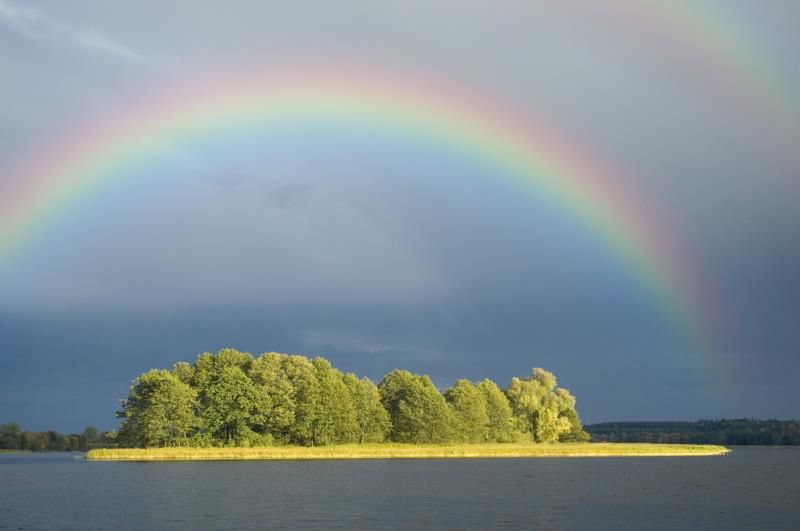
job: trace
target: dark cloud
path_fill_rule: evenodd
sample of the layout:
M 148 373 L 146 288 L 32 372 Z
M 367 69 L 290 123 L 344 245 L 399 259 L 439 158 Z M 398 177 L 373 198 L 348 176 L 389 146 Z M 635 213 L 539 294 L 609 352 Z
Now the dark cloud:
M 618 184 L 637 188 L 648 198 L 640 207 L 650 216 L 655 208 L 689 255 L 691 271 L 714 283 L 712 309 L 725 317 L 720 352 L 695 352 L 678 340 L 663 308 L 603 240 L 572 213 L 511 183 L 501 168 L 489 168 L 465 152 L 419 142 L 400 133 L 301 127 L 265 130 L 249 126 L 195 136 L 127 169 L 114 186 L 100 187 L 60 213 L 11 260 L 0 264 L 0 421 L 17 420 L 32 428 L 78 429 L 88 422 L 110 428 L 117 402 L 136 373 L 226 346 L 328 355 L 337 366 L 376 378 L 397 366 L 431 374 L 441 387 L 460 377 L 492 377 L 502 384 L 538 365 L 553 370 L 576 395 L 587 420 L 694 418 L 716 416 L 791 416 L 799 360 L 800 270 L 796 184 L 800 160 L 765 114 L 746 107 L 734 87 L 719 83 L 711 64 L 701 73 L 693 59 L 626 26 L 597 6 L 590 12 L 558 2 L 510 2 L 500 9 L 493 2 L 307 3 L 240 2 L 224 12 L 198 3 L 44 4 L 0 0 L 0 62 L 4 82 L 0 105 L 0 187 L 15 175 L 14 167 L 31 157 L 47 157 L 47 144 L 92 116 L 116 116 L 131 94 L 157 94 L 163 84 L 232 64 L 266 68 L 295 61 L 373 65 L 447 79 L 454 85 L 489 94 L 520 115 L 555 125 L 573 141 L 621 168 Z M 787 22 L 798 18 L 796 3 L 720 2 L 710 5 L 738 24 L 783 80 L 785 94 L 800 93 L 800 40 Z
M 632 330 L 613 330 L 604 323 L 581 323 L 583 328 L 560 326 L 564 315 L 542 316 L 528 306 L 448 299 L 435 304 L 388 308 L 384 305 L 272 305 L 244 306 L 234 303 L 172 311 L 159 310 L 135 311 L 89 309 L 0 316 L 4 354 L 0 359 L 0 418 L 20 421 L 32 429 L 76 430 L 90 423 L 106 428 L 114 426 L 113 414 L 133 377 L 152 367 L 169 367 L 178 360 L 191 360 L 204 351 L 230 346 L 256 353 L 273 350 L 326 356 L 337 366 L 377 380 L 394 368 L 403 367 L 430 374 L 441 388 L 448 386 L 457 378 L 491 378 L 505 386 L 512 376 L 527 374 L 533 366 L 544 366 L 556 372 L 561 383 L 576 393 L 585 420 L 701 418 L 744 415 L 792 417 L 794 404 L 787 398 L 799 360 L 762 356 L 747 364 L 749 378 L 733 382 L 716 367 L 700 370 L 689 359 L 676 366 L 675 360 L 686 354 L 666 348 L 657 352 Z

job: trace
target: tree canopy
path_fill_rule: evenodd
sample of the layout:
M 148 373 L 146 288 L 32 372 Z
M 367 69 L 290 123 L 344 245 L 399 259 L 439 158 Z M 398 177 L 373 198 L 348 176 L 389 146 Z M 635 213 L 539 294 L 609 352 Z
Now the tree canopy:
M 619 422 L 594 424 L 586 427 L 592 438 L 604 442 L 632 442 L 692 444 L 751 445 L 800 445 L 800 420 L 779 420 L 775 419 L 763 420 L 742 418 L 736 419 L 702 420 L 694 422 Z
M 135 379 L 118 415 L 122 422 L 116 441 L 120 446 L 139 447 L 195 445 L 225 445 L 236 446 L 290 444 L 311 446 L 348 443 L 370 443 L 388 441 L 400 443 L 460 443 L 511 442 L 527 438 L 535 442 L 587 440 L 575 407 L 575 397 L 558 386 L 552 373 L 536 367 L 528 378 L 513 378 L 505 391 L 488 379 L 477 384 L 465 379 L 457 380 L 443 395 L 429 377 L 398 369 L 388 372 L 377 386 L 370 379 L 342 373 L 325 359 L 269 352 L 256 357 L 233 349 L 223 349 L 215 354 L 204 352 L 193 363 L 177 362 L 171 370 L 153 369 Z
M 92 426 L 87 427 L 83 432 L 66 435 L 52 430 L 43 432 L 23 431 L 19 424 L 15 423 L 0 424 L 0 450 L 17 450 L 37 452 L 62 451 L 86 451 L 90 449 L 108 446 L 112 445 L 115 433 L 103 432 Z

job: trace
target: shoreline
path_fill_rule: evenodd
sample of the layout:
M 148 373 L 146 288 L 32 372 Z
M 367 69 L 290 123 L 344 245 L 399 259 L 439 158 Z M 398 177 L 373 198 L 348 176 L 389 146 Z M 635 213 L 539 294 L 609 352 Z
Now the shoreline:
M 321 459 L 431 459 L 522 458 L 615 457 L 680 457 L 724 455 L 732 451 L 724 446 L 714 445 L 654 444 L 648 443 L 586 443 L 522 444 L 516 443 L 423 445 L 382 443 L 360 445 L 356 444 L 313 447 L 287 446 L 259 447 L 212 447 L 208 448 L 192 447 L 178 447 L 135 449 L 97 449 L 88 451 L 85 459 L 99 461 L 199 461 L 222 460 L 298 460 Z

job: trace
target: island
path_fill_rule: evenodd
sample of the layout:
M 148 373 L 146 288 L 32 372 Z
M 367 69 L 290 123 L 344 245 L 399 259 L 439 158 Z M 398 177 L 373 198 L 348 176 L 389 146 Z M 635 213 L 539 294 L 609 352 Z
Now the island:
M 514 377 L 504 390 L 488 378 L 476 383 L 461 379 L 442 394 L 429 377 L 398 369 L 388 372 L 377 385 L 369 379 L 338 371 L 327 359 L 268 352 L 256 357 L 230 348 L 215 353 L 203 353 L 193 363 L 177 362 L 170 370 L 152 369 L 134 380 L 118 414 L 120 429 L 107 437 L 115 447 L 88 451 L 88 460 L 318 459 L 349 458 L 439 458 L 720 455 L 729 451 L 724 446 L 591 443 L 577 413 L 575 397 L 566 389 L 559 387 L 554 373 L 535 367 L 527 377 Z

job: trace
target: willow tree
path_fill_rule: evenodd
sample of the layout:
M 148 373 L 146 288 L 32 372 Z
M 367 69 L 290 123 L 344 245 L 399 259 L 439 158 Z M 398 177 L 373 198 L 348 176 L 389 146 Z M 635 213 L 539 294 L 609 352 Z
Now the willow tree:
M 563 390 L 557 390 L 557 381 L 554 374 L 540 368 L 534 368 L 530 378 L 525 379 L 513 378 L 507 390 L 507 394 L 517 426 L 522 431 L 528 433 L 534 442 L 553 442 L 558 440 L 561 435 L 568 432 L 571 428 L 570 421 L 560 412 L 563 404 Z
M 563 432 L 559 434 L 559 441 L 566 442 L 588 442 L 591 436 L 584 430 L 576 409 L 576 399 L 567 389 L 559 388 L 555 391 L 559 412 L 559 416 L 564 419 L 569 423 L 569 430 Z

